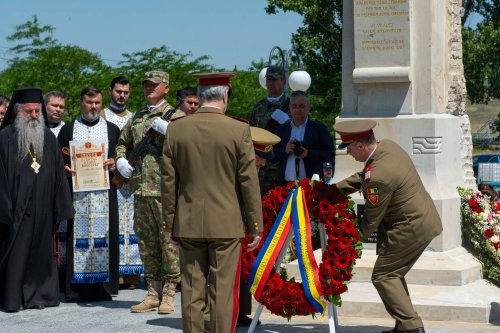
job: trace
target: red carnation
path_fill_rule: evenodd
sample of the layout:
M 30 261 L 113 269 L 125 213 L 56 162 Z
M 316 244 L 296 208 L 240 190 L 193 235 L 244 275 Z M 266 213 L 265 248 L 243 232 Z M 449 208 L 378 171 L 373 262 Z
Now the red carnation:
M 477 200 L 474 198 L 472 199 L 468 202 L 469 207 L 472 208 L 477 207 L 479 205 Z
M 491 229 L 486 229 L 484 232 L 484 234 L 487 239 L 491 238 L 494 234 L 494 231 Z

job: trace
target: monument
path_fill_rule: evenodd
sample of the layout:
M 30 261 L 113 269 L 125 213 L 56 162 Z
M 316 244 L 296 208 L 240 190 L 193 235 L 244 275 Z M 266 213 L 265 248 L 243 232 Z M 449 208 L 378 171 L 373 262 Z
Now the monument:
M 443 222 L 443 232 L 429 246 L 436 251 L 445 251 L 461 246 L 460 211 L 460 198 L 456 190 L 457 186 L 474 187 L 471 156 L 472 144 L 469 120 L 465 112 L 466 93 L 463 72 L 461 43 L 460 0 L 355 0 L 344 2 L 343 33 L 342 111 L 336 122 L 354 118 L 370 118 L 378 122 L 375 132 L 377 139 L 391 139 L 403 147 L 411 157 L 427 190 L 435 202 Z M 345 149 L 337 152 L 335 179 L 340 180 L 362 169 L 362 165 L 346 155 Z
M 435 238 L 407 275 L 406 279 L 414 307 L 424 320 L 429 320 L 486 323 L 500 319 L 500 290 L 482 279 L 481 265 L 462 245 L 460 201 L 457 186 L 476 188 L 472 167 L 472 140 L 469 120 L 465 110 L 466 92 L 462 58 L 461 21 L 462 0 L 343 0 L 342 111 L 336 122 L 354 119 L 367 118 L 377 121 L 377 125 L 374 129 L 377 139 L 391 139 L 406 150 L 417 169 L 425 187 L 435 202 L 443 224 L 443 233 Z M 374 244 L 365 243 L 362 258 L 357 260 L 352 279 L 338 312 L 340 316 L 388 318 L 384 306 L 370 280 L 376 257 Z M 337 150 L 334 180 L 339 181 L 363 169 L 363 164 L 355 161 L 345 150 Z M 298 277 L 296 265 L 292 263 L 287 266 L 289 276 Z M 361 213 L 364 199 L 358 194 L 352 196 Z M 316 252 L 317 262 L 322 257 Z

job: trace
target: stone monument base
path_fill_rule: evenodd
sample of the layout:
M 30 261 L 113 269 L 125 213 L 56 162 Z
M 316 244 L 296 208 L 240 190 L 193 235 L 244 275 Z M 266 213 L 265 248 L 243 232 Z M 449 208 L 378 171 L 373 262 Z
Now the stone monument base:
M 337 117 L 337 122 L 355 119 L 370 119 L 376 121 L 377 125 L 374 129 L 375 135 L 378 140 L 389 139 L 399 144 L 410 156 L 419 174 L 426 189 L 433 199 L 443 222 L 443 233 L 434 239 L 429 247 L 436 251 L 447 251 L 462 245 L 461 234 L 460 198 L 456 189 L 457 186 L 464 186 L 465 175 L 462 161 L 460 157 L 462 132 L 461 127 L 461 117 L 445 114 L 422 114 L 420 115 L 401 115 L 394 117 L 366 118 L 354 117 Z M 343 150 L 337 150 L 334 179 L 337 182 L 363 169 L 363 163 L 357 162 Z M 363 202 L 361 195 L 357 194 L 351 196 L 357 204 Z M 399 168 L 395 164 L 393 168 Z
M 483 323 L 499 322 L 500 318 L 500 289 L 483 279 L 481 272 L 481 264 L 468 252 L 462 246 L 452 250 L 441 252 L 425 251 L 407 275 L 406 279 L 414 308 L 424 321 L 441 321 Z M 348 286 L 348 291 L 342 295 L 342 306 L 337 309 L 339 316 L 374 318 L 384 318 L 389 317 L 376 290 L 370 280 L 373 267 L 377 257 L 374 250 L 365 249 L 361 258 L 357 260 L 353 273 L 353 278 Z M 297 260 L 287 264 L 288 278 L 295 277 L 295 281 L 301 281 Z M 321 263 L 321 250 L 315 250 L 316 263 Z

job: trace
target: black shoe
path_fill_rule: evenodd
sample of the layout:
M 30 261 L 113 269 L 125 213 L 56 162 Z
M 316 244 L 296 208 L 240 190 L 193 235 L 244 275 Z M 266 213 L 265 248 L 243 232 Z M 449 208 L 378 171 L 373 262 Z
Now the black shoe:
M 206 320 L 204 320 L 204 333 L 210 333 L 211 331 L 211 322 Z
M 33 305 L 26 308 L 27 309 L 32 309 L 41 310 L 46 308 L 42 305 Z
M 237 321 L 237 326 L 242 326 L 247 327 L 251 325 L 252 321 L 253 320 L 249 317 L 245 315 L 239 315 Z M 259 325 L 261 324 L 260 320 L 258 320 L 257 325 Z
M 423 327 L 419 327 L 421 328 L 410 329 L 412 330 L 407 330 L 401 331 L 403 330 L 398 330 L 395 328 L 391 330 L 387 331 L 383 331 L 382 333 L 425 333 L 425 331 Z

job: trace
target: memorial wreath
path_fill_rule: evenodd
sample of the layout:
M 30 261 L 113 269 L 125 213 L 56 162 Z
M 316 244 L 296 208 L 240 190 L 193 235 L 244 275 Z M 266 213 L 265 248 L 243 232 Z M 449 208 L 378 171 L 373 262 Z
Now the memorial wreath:
M 282 187 L 274 187 L 262 198 L 263 218 L 264 229 L 262 237 L 263 241 L 255 251 L 246 252 L 247 239 L 243 243 L 242 270 L 243 282 L 246 284 L 251 274 L 252 266 L 265 243 L 270 241 L 266 239 L 273 228 L 273 224 L 278 220 L 291 192 L 300 188 L 303 195 L 306 208 L 305 213 L 308 222 L 309 215 L 318 222 L 324 224 L 327 237 L 326 248 L 322 256 L 322 262 L 315 272 L 318 276 L 313 277 L 318 283 L 317 294 L 333 304 L 341 306 L 341 294 L 347 290 L 347 285 L 352 277 L 352 272 L 356 259 L 361 256 L 362 243 L 355 223 L 354 203 L 339 191 L 335 185 L 327 185 L 323 182 L 304 179 L 297 183 L 292 182 Z M 273 269 L 262 284 L 263 288 L 260 293 L 254 295 L 258 301 L 274 314 L 290 319 L 292 316 L 303 315 L 315 315 L 321 309 L 311 301 L 310 291 L 305 289 L 303 283 L 295 282 L 293 278 L 288 280 Z M 313 266 L 317 264 L 313 261 Z

